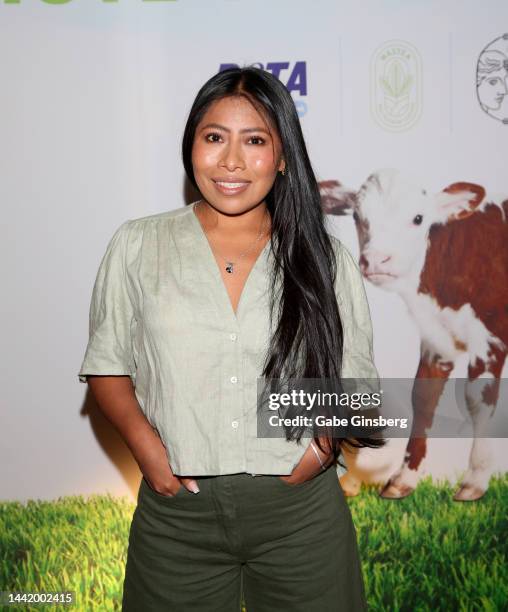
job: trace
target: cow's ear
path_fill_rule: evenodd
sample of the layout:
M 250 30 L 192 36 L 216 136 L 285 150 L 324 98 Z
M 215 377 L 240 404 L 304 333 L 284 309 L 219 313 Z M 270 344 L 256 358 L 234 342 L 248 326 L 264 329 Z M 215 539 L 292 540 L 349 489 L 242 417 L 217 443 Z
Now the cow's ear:
M 485 197 L 485 189 L 479 185 L 466 182 L 458 182 L 450 185 L 441 191 L 437 196 L 439 216 L 445 221 L 459 220 L 469 216 L 474 213 Z
M 345 187 L 338 180 L 330 180 L 318 182 L 321 199 L 322 208 L 324 213 L 339 216 L 351 214 L 356 205 L 356 192 Z

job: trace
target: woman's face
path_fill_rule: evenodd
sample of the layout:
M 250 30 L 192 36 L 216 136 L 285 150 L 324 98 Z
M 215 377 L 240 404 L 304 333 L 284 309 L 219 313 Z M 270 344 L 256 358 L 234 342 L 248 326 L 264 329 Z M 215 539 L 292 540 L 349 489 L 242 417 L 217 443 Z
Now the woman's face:
M 499 109 L 507 92 L 507 87 L 506 80 L 507 74 L 505 70 L 495 72 L 484 78 L 478 88 L 478 94 L 481 102 L 486 108 L 495 110 Z
M 280 139 L 274 127 L 269 128 L 264 119 L 248 100 L 240 96 L 221 98 L 211 105 L 197 126 L 192 151 L 192 161 L 195 179 L 202 196 L 214 207 L 222 212 L 231 214 L 242 213 L 263 202 L 272 187 L 278 172 L 285 167 Z

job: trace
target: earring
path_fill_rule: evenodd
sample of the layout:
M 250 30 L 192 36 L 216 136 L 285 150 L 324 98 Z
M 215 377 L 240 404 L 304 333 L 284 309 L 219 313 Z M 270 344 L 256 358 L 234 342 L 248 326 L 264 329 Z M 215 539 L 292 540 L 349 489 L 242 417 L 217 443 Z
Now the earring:
M 281 173 L 284 177 L 286 173 L 286 170 L 285 165 L 284 167 L 281 171 Z

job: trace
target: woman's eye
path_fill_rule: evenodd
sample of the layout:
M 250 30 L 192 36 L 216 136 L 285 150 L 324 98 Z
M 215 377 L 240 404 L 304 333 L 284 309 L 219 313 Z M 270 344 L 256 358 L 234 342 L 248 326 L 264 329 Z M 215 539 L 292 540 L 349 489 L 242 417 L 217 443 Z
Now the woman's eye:
M 221 137 L 220 134 L 216 133 L 209 133 L 211 134 L 207 134 L 206 139 L 209 142 L 218 142 L 218 139 L 219 141 Z
M 220 142 L 221 138 L 221 134 L 217 133 L 210 133 L 205 136 L 206 141 L 211 143 Z M 251 142 L 255 145 L 260 145 L 265 144 L 265 139 L 264 139 L 260 137 L 254 136 L 249 139 L 249 142 Z

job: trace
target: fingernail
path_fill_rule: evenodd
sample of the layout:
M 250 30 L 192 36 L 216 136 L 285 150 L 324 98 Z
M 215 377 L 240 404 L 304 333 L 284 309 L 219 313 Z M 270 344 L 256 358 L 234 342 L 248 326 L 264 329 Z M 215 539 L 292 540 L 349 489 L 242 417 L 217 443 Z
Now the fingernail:
M 189 487 L 192 492 L 196 494 L 197 492 L 198 494 L 200 490 L 196 482 L 193 482 L 189 484 Z

